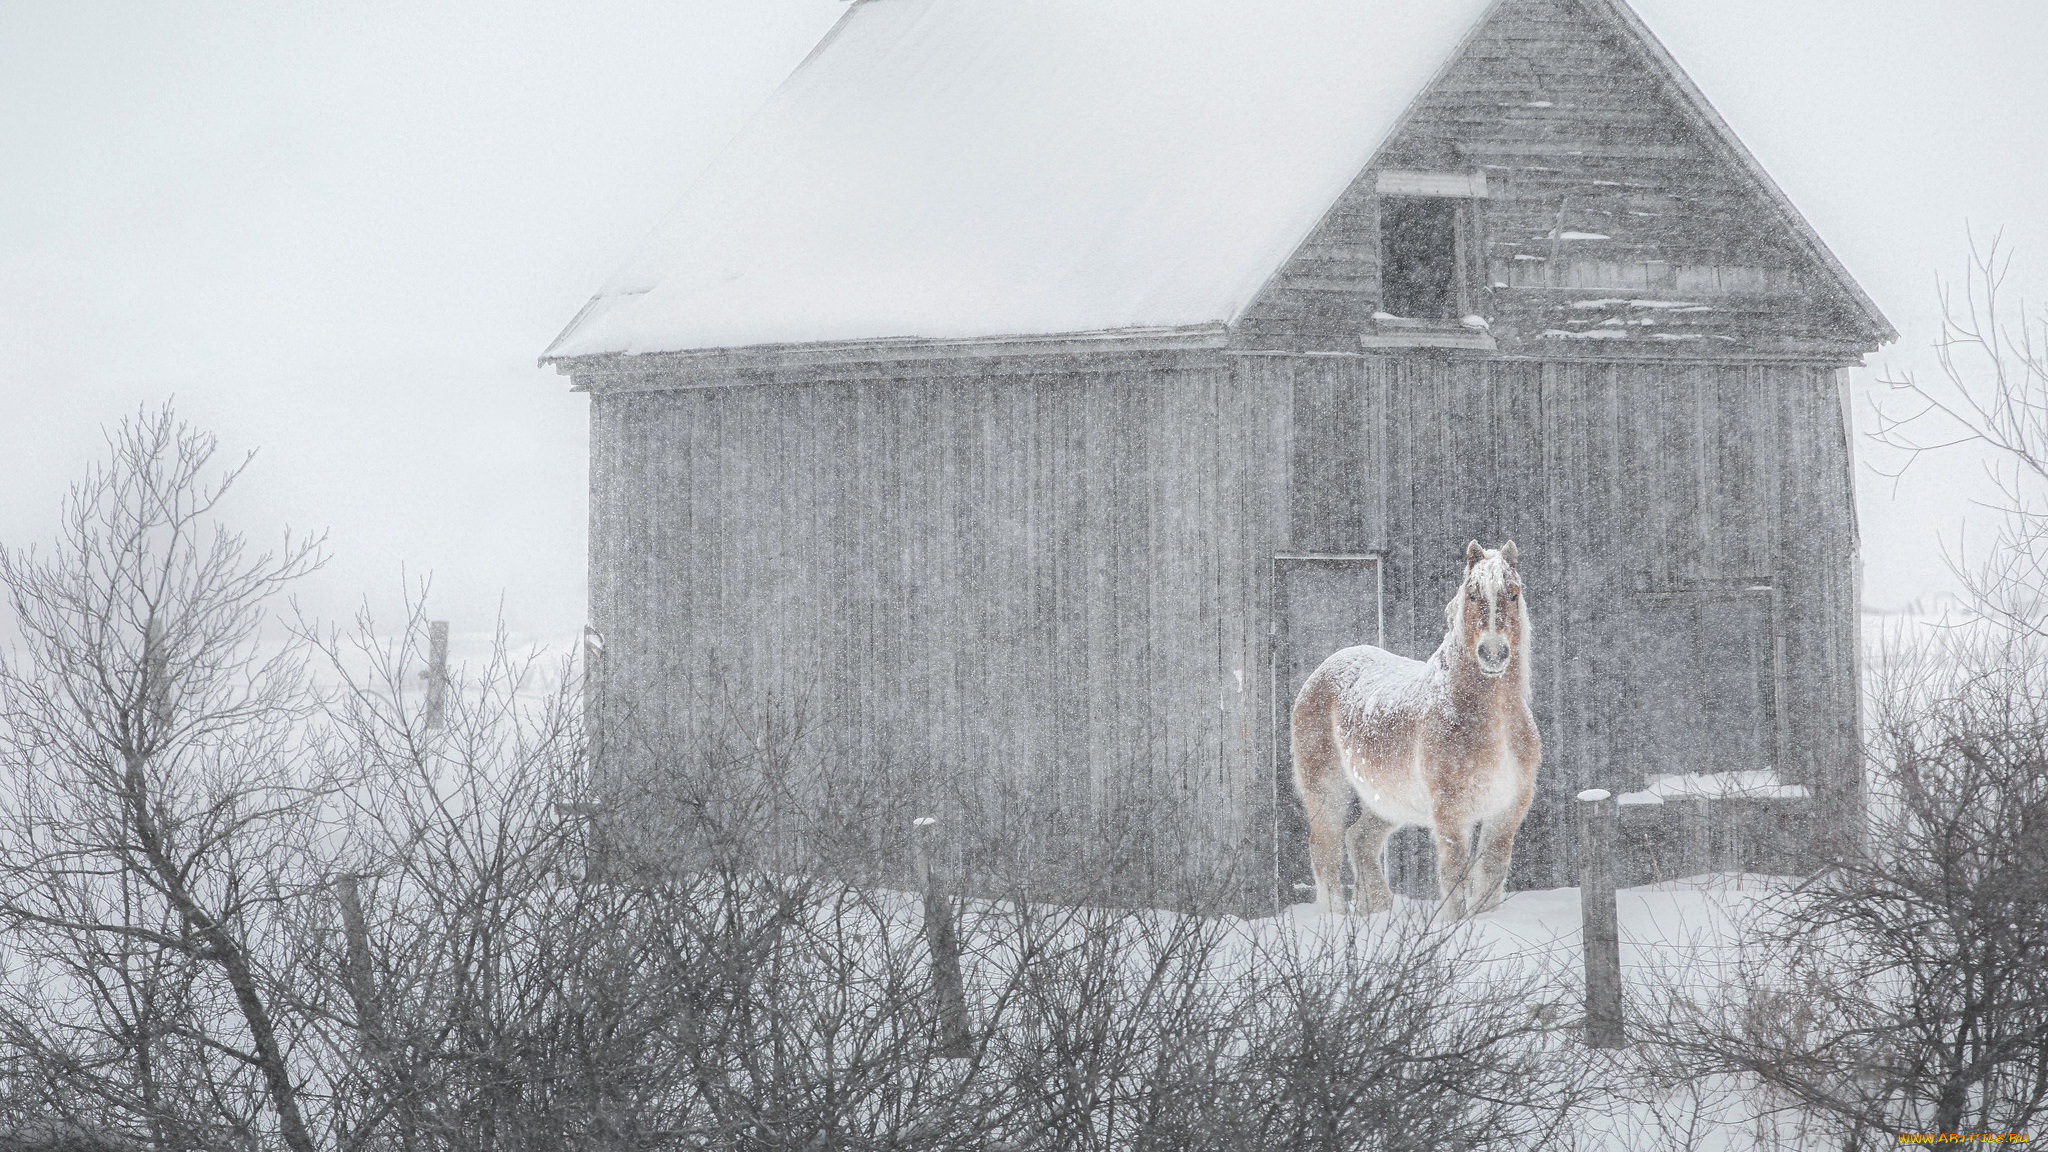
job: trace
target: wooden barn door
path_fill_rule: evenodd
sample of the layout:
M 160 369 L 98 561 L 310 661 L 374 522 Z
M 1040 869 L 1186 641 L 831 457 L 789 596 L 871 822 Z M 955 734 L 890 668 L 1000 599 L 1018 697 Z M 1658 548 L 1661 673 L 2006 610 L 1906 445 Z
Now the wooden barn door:
M 1375 555 L 1280 555 L 1274 558 L 1276 608 L 1273 659 L 1275 729 L 1274 792 L 1275 801 L 1274 844 L 1278 898 L 1282 906 L 1314 898 L 1307 849 L 1307 827 L 1300 799 L 1294 785 L 1290 738 L 1290 711 L 1304 681 L 1325 658 L 1343 648 L 1360 644 L 1385 645 L 1383 587 L 1380 558 Z
M 1620 730 L 1630 744 L 1617 759 L 1645 775 L 1735 772 L 1780 766 L 1778 637 L 1773 589 L 1765 582 L 1739 581 L 1726 586 L 1637 593 L 1640 626 L 1631 638 L 1640 674 L 1634 678 L 1635 722 Z

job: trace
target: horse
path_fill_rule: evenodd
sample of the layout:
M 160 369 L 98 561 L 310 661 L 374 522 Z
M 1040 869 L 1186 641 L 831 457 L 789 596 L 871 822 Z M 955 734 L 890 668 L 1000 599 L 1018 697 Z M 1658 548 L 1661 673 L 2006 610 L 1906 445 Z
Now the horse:
M 1331 654 L 1307 679 L 1291 709 L 1291 731 L 1295 781 L 1306 813 L 1317 906 L 1326 911 L 1339 910 L 1343 850 L 1348 847 L 1360 912 L 1386 911 L 1394 905 L 1382 863 L 1390 834 L 1407 825 L 1430 828 L 1436 845 L 1441 915 L 1453 920 L 1496 907 L 1502 898 L 1514 839 L 1532 799 L 1541 756 L 1540 739 L 1531 709 L 1530 621 L 1513 541 L 1490 551 L 1474 540 L 1467 546 L 1464 579 L 1445 609 L 1447 634 L 1428 660 L 1415 661 L 1366 644 Z M 1361 816 L 1347 829 L 1343 827 L 1353 793 L 1361 803 Z

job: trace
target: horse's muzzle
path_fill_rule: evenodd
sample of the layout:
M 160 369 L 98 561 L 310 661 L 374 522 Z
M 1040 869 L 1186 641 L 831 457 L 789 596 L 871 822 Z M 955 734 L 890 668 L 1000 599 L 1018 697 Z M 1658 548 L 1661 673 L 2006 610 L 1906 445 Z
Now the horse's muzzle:
M 1505 640 L 1498 637 L 1488 637 L 1481 640 L 1477 648 L 1477 662 L 1482 673 L 1490 677 L 1499 677 L 1507 671 L 1511 655 L 1511 647 Z

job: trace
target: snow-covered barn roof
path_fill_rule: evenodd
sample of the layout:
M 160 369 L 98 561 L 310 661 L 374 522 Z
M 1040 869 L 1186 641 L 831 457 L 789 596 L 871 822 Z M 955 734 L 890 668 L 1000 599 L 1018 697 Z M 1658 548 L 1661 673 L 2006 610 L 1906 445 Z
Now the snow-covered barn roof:
M 860 0 L 687 192 L 680 204 L 546 352 L 546 358 L 898 338 L 967 339 L 1221 324 L 1234 321 L 1390 136 L 1496 0 Z

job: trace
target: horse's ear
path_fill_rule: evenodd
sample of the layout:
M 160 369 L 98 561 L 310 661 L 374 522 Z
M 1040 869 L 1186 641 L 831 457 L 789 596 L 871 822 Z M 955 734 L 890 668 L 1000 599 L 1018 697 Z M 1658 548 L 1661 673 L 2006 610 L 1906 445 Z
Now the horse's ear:
M 1516 544 L 1511 540 L 1502 545 L 1501 554 L 1510 568 L 1518 568 L 1518 552 Z
M 1478 541 L 1474 539 L 1469 542 L 1465 557 L 1468 572 L 1484 558 L 1484 550 Z

